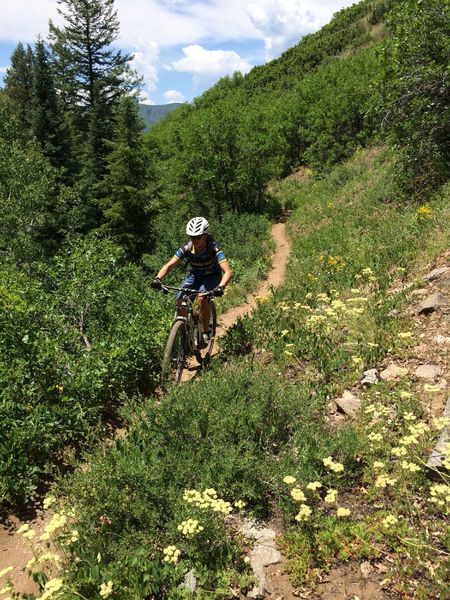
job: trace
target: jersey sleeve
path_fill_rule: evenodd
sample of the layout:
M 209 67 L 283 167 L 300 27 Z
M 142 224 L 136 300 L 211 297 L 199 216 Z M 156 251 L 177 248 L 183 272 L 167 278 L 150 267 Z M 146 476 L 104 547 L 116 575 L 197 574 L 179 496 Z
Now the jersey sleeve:
M 181 247 L 176 251 L 174 256 L 181 260 L 186 259 L 186 247 L 184 246 L 182 247 Z
M 217 241 L 215 241 L 214 244 L 214 249 L 216 256 L 217 261 L 218 263 L 222 262 L 227 259 L 226 258 L 224 252 L 221 250 L 219 245 Z

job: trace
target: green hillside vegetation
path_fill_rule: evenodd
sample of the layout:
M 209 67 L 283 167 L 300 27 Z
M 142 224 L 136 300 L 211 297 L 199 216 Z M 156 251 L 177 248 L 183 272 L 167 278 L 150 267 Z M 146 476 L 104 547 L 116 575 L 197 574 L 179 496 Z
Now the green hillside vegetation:
M 405 586 L 413 569 L 421 568 L 423 597 L 440 597 L 445 590 L 445 564 L 439 559 L 450 551 L 443 512 L 423 504 L 419 520 L 408 509 L 407 489 L 425 494 L 424 473 L 414 473 L 393 491 L 374 487 L 370 469 L 374 456 L 364 420 L 337 432 L 329 430 L 325 417 L 326 400 L 402 343 L 397 334 L 408 324 L 388 316 L 405 298 L 385 294 L 392 282 L 422 256 L 434 257 L 448 247 L 449 193 L 448 0 L 364 1 L 337 14 L 331 23 L 272 62 L 247 74 L 224 78 L 191 105 L 182 106 L 144 135 L 135 95 L 139 85 L 126 57 L 109 49 L 120 28 L 112 0 L 95 0 L 88 5 L 63 0 L 64 27 L 51 27 L 48 43 L 38 40 L 33 48 L 16 47 L 0 98 L 0 501 L 10 506 L 25 504 L 84 454 L 90 465 L 60 483 L 63 510 L 35 552 L 44 553 L 49 536 L 64 553 L 61 586 L 46 596 L 71 598 L 115 595 L 119 598 L 176 598 L 190 596 L 180 585 L 188 569 L 195 568 L 201 597 L 230 598 L 253 585 L 239 537 L 231 536 L 222 516 L 245 502 L 250 513 L 267 518 L 276 509 L 284 514 L 293 579 L 298 586 L 313 584 L 317 566 L 326 568 L 337 559 L 371 557 L 372 551 L 409 553 L 410 561 L 394 566 Z M 185 221 L 196 213 L 208 217 L 235 271 L 235 283 L 221 306 L 237 304 L 265 273 L 271 248 L 267 238 L 270 223 L 285 208 L 295 209 L 288 225 L 294 242 L 287 284 L 229 332 L 211 372 L 155 401 L 162 347 L 171 319 L 174 302 L 149 290 L 149 278 L 182 242 Z M 373 505 L 367 519 L 340 521 L 334 512 L 317 510 L 313 527 L 302 517 L 283 480 L 289 474 L 303 484 L 317 480 L 344 495 L 356 485 L 366 485 Z M 406 514 L 397 537 L 382 536 L 380 500 L 394 502 L 397 515 Z M 403 382 L 378 400 L 383 406 L 394 402 L 399 415 L 420 409 L 416 398 L 402 396 Z M 385 460 L 405 424 L 399 421 L 375 458 Z M 45 560 L 29 567 L 42 587 L 54 573 Z M 120 419 L 128 434 L 120 440 L 98 443 Z M 100 50 L 87 65 L 73 49 L 94 42 Z M 328 472 L 322 459 L 331 456 L 345 465 L 345 477 Z M 425 435 L 418 451 L 424 457 L 437 432 Z M 299 168 L 307 176 L 302 184 L 284 176 Z M 418 550 L 401 544 L 398 537 L 419 539 Z M 355 549 L 344 557 L 340 541 Z M 431 560 L 436 577 L 421 566 Z M 322 507 L 319 495 L 309 503 Z

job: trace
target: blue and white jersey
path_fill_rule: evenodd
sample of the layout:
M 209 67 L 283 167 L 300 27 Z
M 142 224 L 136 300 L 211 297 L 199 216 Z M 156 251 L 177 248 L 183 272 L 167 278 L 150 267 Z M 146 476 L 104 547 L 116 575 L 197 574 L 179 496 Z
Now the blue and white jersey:
M 187 260 L 190 266 L 191 273 L 198 275 L 207 275 L 221 271 L 219 263 L 223 262 L 226 258 L 218 243 L 211 238 L 208 238 L 206 244 L 205 250 L 200 254 L 196 254 L 192 241 L 191 241 L 176 251 L 175 256 L 181 260 Z

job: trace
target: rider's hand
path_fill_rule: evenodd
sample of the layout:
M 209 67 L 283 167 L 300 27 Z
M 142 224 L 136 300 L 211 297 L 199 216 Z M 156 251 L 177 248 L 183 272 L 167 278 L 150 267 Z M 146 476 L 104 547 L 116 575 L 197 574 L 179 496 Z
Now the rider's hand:
M 157 290 L 161 290 L 162 288 L 162 283 L 160 279 L 161 278 L 155 277 L 152 282 L 151 285 L 152 288 Z
M 222 285 L 218 285 L 213 291 L 213 295 L 217 297 L 222 296 L 223 296 L 224 292 L 224 288 Z

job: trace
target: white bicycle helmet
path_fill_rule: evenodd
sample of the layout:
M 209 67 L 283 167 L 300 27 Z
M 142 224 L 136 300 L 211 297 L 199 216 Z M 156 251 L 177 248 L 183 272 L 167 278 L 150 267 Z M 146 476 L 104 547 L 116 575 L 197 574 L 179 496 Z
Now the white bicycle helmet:
M 186 230 L 186 234 L 190 236 L 199 236 L 203 234 L 208 233 L 209 223 L 205 218 L 201 217 L 194 217 L 187 223 Z

